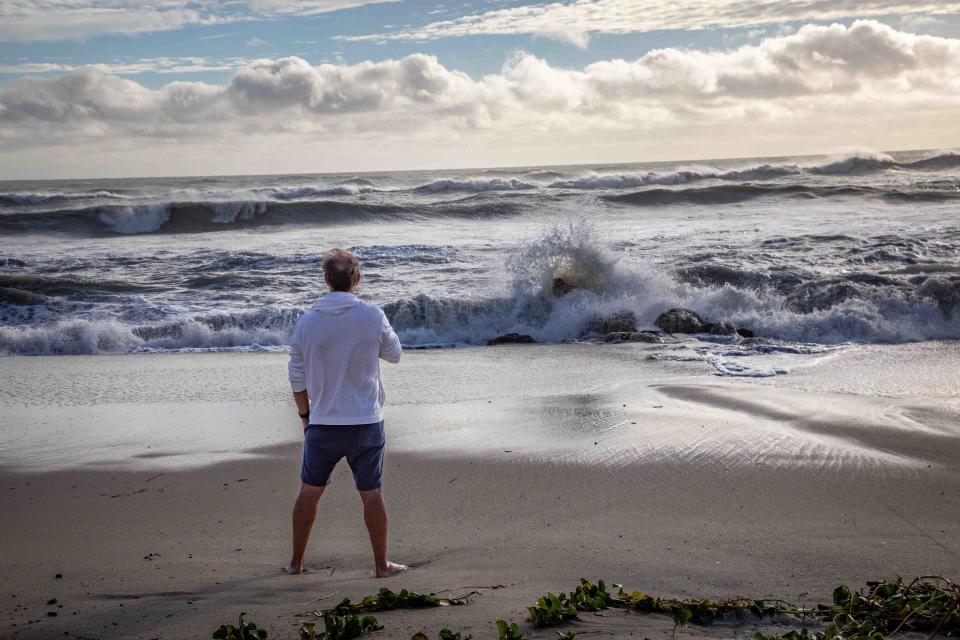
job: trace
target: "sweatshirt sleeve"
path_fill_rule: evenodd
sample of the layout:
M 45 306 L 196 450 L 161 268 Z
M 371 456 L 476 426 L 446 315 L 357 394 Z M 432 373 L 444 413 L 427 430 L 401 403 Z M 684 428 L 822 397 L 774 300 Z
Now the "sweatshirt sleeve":
M 299 321 L 291 335 L 290 342 L 290 356 L 288 366 L 288 377 L 293 392 L 301 392 L 307 389 L 301 341 L 301 325 Z
M 390 363 L 397 363 L 400 361 L 402 349 L 399 339 L 393 329 L 385 315 L 381 310 L 382 320 L 379 357 Z

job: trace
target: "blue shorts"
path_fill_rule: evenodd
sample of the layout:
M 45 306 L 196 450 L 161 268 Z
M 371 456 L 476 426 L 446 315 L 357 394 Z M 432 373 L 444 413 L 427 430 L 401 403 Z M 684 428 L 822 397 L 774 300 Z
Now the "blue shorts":
M 329 482 L 332 471 L 338 462 L 345 457 L 352 471 L 357 489 L 361 491 L 380 489 L 384 454 L 384 431 L 382 422 L 360 425 L 310 425 L 306 428 L 304 436 L 304 450 L 301 477 L 302 483 L 313 486 L 326 486 Z

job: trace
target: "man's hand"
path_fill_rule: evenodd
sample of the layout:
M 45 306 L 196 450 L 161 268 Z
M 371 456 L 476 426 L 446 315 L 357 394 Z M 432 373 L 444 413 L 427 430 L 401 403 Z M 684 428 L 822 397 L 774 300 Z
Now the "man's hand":
M 301 418 L 302 424 L 304 431 L 309 425 L 309 418 Z

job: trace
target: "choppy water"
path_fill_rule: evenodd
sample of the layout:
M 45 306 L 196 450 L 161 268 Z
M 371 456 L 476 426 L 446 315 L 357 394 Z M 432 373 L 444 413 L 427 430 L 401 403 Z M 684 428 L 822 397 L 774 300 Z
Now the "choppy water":
M 692 308 L 711 321 L 730 321 L 754 330 L 764 341 L 713 340 L 698 352 L 725 374 L 754 373 L 764 367 L 738 371 L 735 357 L 815 353 L 849 342 L 896 342 L 960 338 L 960 153 L 933 151 L 824 158 L 789 158 L 708 162 L 364 174 L 13 182 L 0 182 L 0 354 L 96 353 L 188 349 L 280 349 L 302 309 L 321 293 L 320 255 L 332 245 L 353 248 L 364 263 L 363 297 L 383 305 L 407 346 L 484 344 L 491 337 L 514 330 L 550 342 L 582 338 L 591 318 L 628 308 L 650 329 L 657 314 L 675 305 Z M 584 288 L 557 300 L 549 293 L 549 281 L 560 274 Z

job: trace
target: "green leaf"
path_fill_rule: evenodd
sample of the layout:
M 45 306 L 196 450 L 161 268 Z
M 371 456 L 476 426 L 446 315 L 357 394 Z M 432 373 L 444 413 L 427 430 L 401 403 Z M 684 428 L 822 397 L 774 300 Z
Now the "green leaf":
M 833 598 L 834 604 L 839 606 L 847 604 L 850 600 L 850 591 L 848 587 L 844 585 L 842 585 L 833 590 Z

